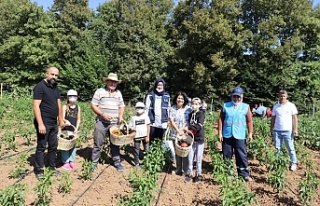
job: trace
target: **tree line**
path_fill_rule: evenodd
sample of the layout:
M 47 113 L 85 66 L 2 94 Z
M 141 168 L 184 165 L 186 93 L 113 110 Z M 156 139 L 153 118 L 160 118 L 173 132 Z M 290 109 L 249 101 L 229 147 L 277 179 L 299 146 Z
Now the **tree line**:
M 258 103 L 273 104 L 280 89 L 288 89 L 292 100 L 303 106 L 313 97 L 319 97 L 320 81 L 320 66 L 319 62 L 320 46 L 320 7 L 313 8 L 311 0 L 181 0 L 177 4 L 172 0 L 111 0 L 101 5 L 93 11 L 88 5 L 88 0 L 54 0 L 52 7 L 46 10 L 29 0 L 0 0 L 0 82 L 14 87 L 29 90 L 44 76 L 45 69 L 51 65 L 57 66 L 62 71 L 59 84 L 63 91 L 73 88 L 79 91 L 81 96 L 90 100 L 96 88 L 103 86 L 102 77 L 115 71 L 123 82 L 119 85 L 124 96 L 130 96 L 132 100 L 142 99 L 152 88 L 156 77 L 163 77 L 167 83 L 166 89 L 172 94 L 180 90 L 185 91 L 189 96 L 212 99 L 215 105 L 221 105 L 222 101 L 229 99 L 231 89 L 238 85 L 244 88 L 246 101 Z

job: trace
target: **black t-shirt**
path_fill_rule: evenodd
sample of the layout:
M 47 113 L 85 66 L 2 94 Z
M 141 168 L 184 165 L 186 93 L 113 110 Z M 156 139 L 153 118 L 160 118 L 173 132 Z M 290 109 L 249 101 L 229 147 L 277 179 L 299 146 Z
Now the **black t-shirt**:
M 65 119 L 69 121 L 74 127 L 71 126 L 67 126 L 62 130 L 74 131 L 75 129 L 73 128 L 76 127 L 77 123 L 77 118 L 79 110 L 77 105 L 76 104 L 75 108 L 70 108 L 70 106 L 68 110 L 67 108 L 66 111 L 64 115 L 65 115 Z
M 33 99 L 36 100 L 41 100 L 40 107 L 41 116 L 44 124 L 52 125 L 57 124 L 57 119 L 59 112 L 58 101 L 56 100 L 60 99 L 60 93 L 56 83 L 52 86 L 49 86 L 45 80 L 43 80 L 36 85 L 33 92 Z

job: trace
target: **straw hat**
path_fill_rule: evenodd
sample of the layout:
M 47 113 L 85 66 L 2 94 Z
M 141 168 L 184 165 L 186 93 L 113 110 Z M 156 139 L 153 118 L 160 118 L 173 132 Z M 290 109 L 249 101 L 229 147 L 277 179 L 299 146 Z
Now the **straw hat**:
M 119 83 L 122 81 L 118 80 L 118 78 L 117 74 L 113 73 L 109 73 L 107 77 L 103 77 L 103 80 L 104 82 L 108 80 L 117 81 Z

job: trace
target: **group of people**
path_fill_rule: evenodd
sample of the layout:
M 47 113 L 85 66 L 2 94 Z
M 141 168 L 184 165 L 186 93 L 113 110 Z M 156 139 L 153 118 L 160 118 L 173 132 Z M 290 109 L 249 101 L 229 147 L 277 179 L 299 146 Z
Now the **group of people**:
M 252 116 L 255 117 L 260 117 L 264 118 L 267 117 L 271 117 L 272 115 L 272 111 L 270 107 L 265 107 L 265 106 L 261 104 L 258 107 L 258 103 L 257 105 L 256 103 L 252 109 Z
M 164 79 L 158 78 L 155 82 L 153 90 L 147 95 L 145 103 L 139 102 L 135 103 L 136 114 L 129 120 L 129 127 L 136 131 L 134 139 L 134 168 L 140 169 L 139 155 L 141 142 L 146 151 L 155 139 L 162 139 L 167 129 L 171 127 L 170 139 L 174 141 L 184 135 L 192 134 L 194 141 L 187 157 L 174 156 L 176 169 L 172 172 L 177 175 L 185 174 L 185 182 L 189 183 L 193 179 L 196 183 L 201 181 L 203 150 L 204 152 L 205 132 L 204 128 L 205 120 L 205 111 L 206 105 L 202 104 L 201 99 L 197 97 L 192 99 L 190 105 L 188 96 L 183 92 L 175 93 L 172 106 L 170 96 L 166 91 Z M 34 123 L 37 133 L 37 145 L 34 168 L 37 179 L 43 175 L 44 160 L 43 155 L 48 141 L 48 164 L 50 169 L 59 174 L 55 166 L 55 161 L 58 143 L 57 139 L 58 129 L 67 130 L 78 132 L 81 120 L 80 108 L 76 103 L 78 95 L 75 90 L 69 90 L 67 94 L 67 104 L 61 107 L 60 93 L 56 83 L 60 71 L 55 67 L 49 67 L 46 73 L 46 78 L 37 84 L 34 89 L 34 99 L 33 106 L 35 117 Z M 244 90 L 237 86 L 231 93 L 231 101 L 224 104 L 221 110 L 218 122 L 218 139 L 221 143 L 224 160 L 231 160 L 234 152 L 238 174 L 248 181 L 253 181 L 249 174 L 246 147 L 247 141 L 252 142 L 253 125 L 252 114 L 249 105 L 243 102 Z M 91 109 L 96 115 L 94 133 L 94 145 L 91 158 L 95 169 L 97 168 L 106 136 L 110 136 L 110 127 L 123 122 L 123 117 L 125 110 L 125 104 L 121 92 L 116 88 L 120 81 L 116 73 L 111 73 L 103 78 L 106 86 L 96 90 L 91 101 Z M 284 140 L 289 152 L 291 161 L 291 170 L 297 170 L 297 161 L 293 143 L 294 135 L 298 135 L 298 129 L 297 110 L 294 104 L 287 100 L 287 91 L 281 90 L 279 94 L 279 103 L 273 107 L 270 131 L 272 133 L 276 148 L 280 152 L 282 148 L 282 141 Z M 62 151 L 63 169 L 70 170 L 76 168 L 75 161 L 75 147 L 68 151 Z M 123 171 L 125 167 L 121 164 L 120 147 L 109 141 L 114 168 L 118 171 Z M 194 175 L 193 165 L 196 156 L 196 170 Z

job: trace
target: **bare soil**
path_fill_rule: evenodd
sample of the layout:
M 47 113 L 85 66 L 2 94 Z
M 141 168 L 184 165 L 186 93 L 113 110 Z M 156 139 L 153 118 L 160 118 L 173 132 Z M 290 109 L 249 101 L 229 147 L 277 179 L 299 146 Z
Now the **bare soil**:
M 67 205 L 89 206 L 96 205 L 116 205 L 122 195 L 131 195 L 132 189 L 129 184 L 128 177 L 129 173 L 133 171 L 133 157 L 129 149 L 129 153 L 121 150 L 125 172 L 117 172 L 115 168 L 109 164 L 99 165 L 94 178 L 101 174 L 95 181 L 83 181 L 78 178 L 81 171 L 81 166 L 84 159 L 90 159 L 93 142 L 91 138 L 88 143 L 84 143 L 77 151 L 77 161 L 78 169 L 68 171 L 73 179 L 72 190 L 70 194 L 58 193 L 59 182 L 61 177 L 55 175 L 54 179 L 56 180 L 52 189 L 52 201 L 50 205 L 56 206 Z M 192 183 L 184 184 L 184 177 L 171 174 L 171 169 L 167 174 L 164 170 L 159 177 L 157 191 L 161 191 L 159 198 L 157 192 L 155 192 L 155 199 L 152 205 L 166 206 L 169 205 L 177 206 L 198 205 L 222 205 L 222 200 L 219 191 L 222 186 L 216 184 L 212 175 L 212 169 L 210 163 L 210 156 L 205 152 L 203 163 L 203 175 L 202 182 L 198 184 Z M 287 180 L 287 186 L 283 194 L 278 197 L 271 187 L 266 183 L 267 171 L 265 167 L 260 165 L 254 160 L 250 160 L 251 175 L 254 181 L 247 183 L 248 189 L 254 193 L 260 205 L 301 205 L 298 193 L 298 184 L 305 171 L 305 167 L 299 167 L 297 171 L 293 172 L 288 171 Z M 15 156 L 0 161 L 0 190 L 13 184 L 16 180 L 7 178 L 10 170 L 15 168 Z M 26 198 L 26 205 L 32 205 L 36 197 L 36 193 L 33 190 L 37 182 L 35 175 L 31 172 L 20 183 L 26 183 L 29 189 Z M 311 151 L 309 158 L 313 160 L 315 170 L 319 175 L 320 167 L 320 155 L 318 151 Z M 28 152 L 30 154 L 28 170 L 32 171 L 34 149 Z M 18 151 L 22 151 L 29 147 L 24 145 L 22 139 L 17 138 L 16 140 L 20 145 Z M 313 205 L 320 205 L 320 190 L 319 188 Z M 62 172 L 64 171 L 59 162 L 60 158 L 58 152 L 57 165 L 57 169 Z M 6 151 L 6 155 L 17 153 L 10 151 Z M 88 191 L 84 191 L 92 184 Z M 163 183 L 163 180 L 166 175 L 166 181 Z M 159 189 L 162 183 L 164 188 Z M 34 147 L 35 143 L 30 147 Z

